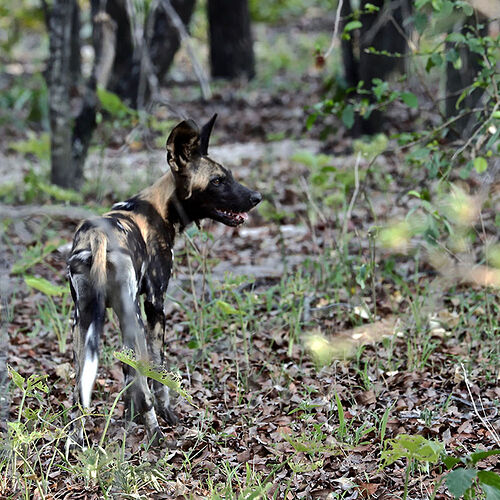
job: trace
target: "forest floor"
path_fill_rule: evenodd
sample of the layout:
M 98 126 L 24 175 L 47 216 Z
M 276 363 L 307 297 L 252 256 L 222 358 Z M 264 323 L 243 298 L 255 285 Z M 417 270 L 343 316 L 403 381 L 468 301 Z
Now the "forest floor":
M 191 116 L 201 121 L 218 112 L 211 154 L 233 170 L 236 179 L 262 192 L 265 202 L 251 213 L 247 225 L 234 229 L 207 221 L 178 238 L 167 309 L 167 355 L 169 367 L 178 372 L 194 405 L 179 397 L 175 406 L 180 419 L 178 427 L 162 426 L 167 441 L 159 448 L 148 447 L 143 426 L 123 421 L 122 370 L 112 353 L 121 348 L 116 320 L 110 316 L 101 345 L 101 361 L 86 434 L 93 445 L 75 457 L 64 458 L 63 444 L 74 381 L 71 348 L 71 302 L 67 288 L 64 250 L 78 222 L 69 212 L 48 217 L 42 204 L 39 214 L 2 220 L 2 320 L 8 331 L 8 365 L 24 378 L 47 377 L 25 393 L 11 384 L 9 417 L 11 438 L 3 457 L 0 497 L 17 498 L 26 491 L 32 499 L 164 498 L 385 499 L 402 498 L 407 471 L 411 499 L 452 497 L 441 480 L 446 470 L 442 460 L 421 457 L 410 463 L 402 452 L 393 463 L 383 467 L 382 450 L 397 450 L 396 435 L 423 436 L 434 447 L 461 458 L 476 450 L 499 448 L 500 354 L 498 339 L 498 293 L 464 271 L 482 260 L 486 244 L 496 238 L 499 189 L 493 182 L 468 229 L 476 237 L 464 248 L 452 247 L 448 239 L 431 247 L 421 238 L 408 238 L 398 229 L 410 212 L 425 217 L 411 190 L 437 192 L 425 173 L 412 168 L 394 141 L 373 161 L 356 154 L 352 139 L 334 118 L 328 140 L 321 140 L 321 127 L 306 132 L 307 109 L 321 98 L 324 76 L 316 72 L 312 55 L 298 77 L 277 69 L 272 85 L 217 84 L 212 101 L 203 104 L 195 84 L 165 88 L 165 96 L 177 106 L 179 116 Z M 100 131 L 88 163 L 84 203 L 89 210 L 100 211 L 153 181 L 165 167 L 163 149 L 166 130 L 151 134 L 153 147 L 130 127 L 120 125 Z M 23 168 L 15 189 L 35 204 L 41 200 L 24 192 L 39 189 L 38 175 L 25 177 L 31 167 L 40 168 L 38 160 L 4 149 L 1 153 Z M 26 277 L 44 278 L 65 290 L 41 291 L 26 285 Z M 398 109 L 386 131 L 403 130 L 413 117 Z M 484 184 L 473 176 L 459 185 L 470 201 Z M 175 123 L 172 114 L 162 107 L 155 112 L 156 123 Z M 479 463 L 479 468 L 499 471 L 500 461 L 494 455 Z M 297 26 L 297 33 L 286 31 L 285 45 L 308 27 Z M 380 234 L 399 240 L 384 242 Z

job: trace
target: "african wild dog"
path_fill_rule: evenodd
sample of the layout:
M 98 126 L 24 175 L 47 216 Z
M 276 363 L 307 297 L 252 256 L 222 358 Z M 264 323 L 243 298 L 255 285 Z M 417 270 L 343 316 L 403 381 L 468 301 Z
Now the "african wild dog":
M 103 330 L 106 307 L 112 307 L 119 320 L 124 345 L 133 350 L 139 359 L 149 359 L 155 365 L 162 365 L 165 328 L 164 299 L 172 268 L 174 237 L 189 224 L 207 217 L 233 227 L 245 222 L 247 212 L 261 201 L 260 193 L 250 190 L 234 180 L 230 171 L 208 157 L 208 142 L 216 115 L 200 130 L 192 120 L 183 121 L 173 129 L 166 142 L 167 160 L 170 170 L 155 183 L 127 201 L 115 204 L 110 212 L 101 217 L 83 221 L 77 229 L 68 261 L 68 271 L 72 295 L 75 305 L 73 339 L 76 374 L 74 400 L 84 408 L 89 407 L 98 365 L 99 340 Z M 157 413 L 168 423 L 174 424 L 177 418 L 170 405 L 168 388 L 153 380 L 150 391 L 147 379 L 125 365 L 125 384 L 133 382 L 126 394 L 127 408 L 141 417 L 150 438 L 158 442 L 162 435 L 157 419 Z M 67 445 L 83 444 L 83 418 L 79 432 L 73 431 Z M 143 294 L 147 328 L 142 321 L 139 298 Z

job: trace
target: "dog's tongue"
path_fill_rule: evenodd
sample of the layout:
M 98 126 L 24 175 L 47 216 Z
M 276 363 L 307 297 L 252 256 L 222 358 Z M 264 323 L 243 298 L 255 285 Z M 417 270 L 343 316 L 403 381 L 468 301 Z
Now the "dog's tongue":
M 246 221 L 248 218 L 248 213 L 244 212 L 240 212 L 242 213 L 237 214 L 241 217 Z

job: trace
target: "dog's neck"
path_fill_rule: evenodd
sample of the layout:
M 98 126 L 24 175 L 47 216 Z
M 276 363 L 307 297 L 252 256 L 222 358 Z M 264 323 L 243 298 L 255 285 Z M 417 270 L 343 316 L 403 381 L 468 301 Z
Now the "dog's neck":
M 145 201 L 149 202 L 167 224 L 171 224 L 174 228 L 176 233 L 180 233 L 188 225 L 193 222 L 187 218 L 181 204 L 176 195 L 176 188 L 173 174 L 169 171 L 162 176 L 152 185 L 146 188 L 139 193 L 138 198 Z
M 138 197 L 143 200 L 148 201 L 166 222 L 169 218 L 168 208 L 170 200 L 174 197 L 176 188 L 173 174 L 169 171 L 161 177 L 152 185 L 146 188 L 139 193 Z

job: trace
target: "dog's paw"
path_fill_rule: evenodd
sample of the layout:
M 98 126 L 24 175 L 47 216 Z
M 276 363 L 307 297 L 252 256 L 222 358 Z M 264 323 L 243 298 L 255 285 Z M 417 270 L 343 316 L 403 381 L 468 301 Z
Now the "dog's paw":
M 158 447 L 162 445 L 165 440 L 165 437 L 163 433 L 159 427 L 157 427 L 150 431 L 148 429 L 148 440 L 151 446 L 154 447 Z

